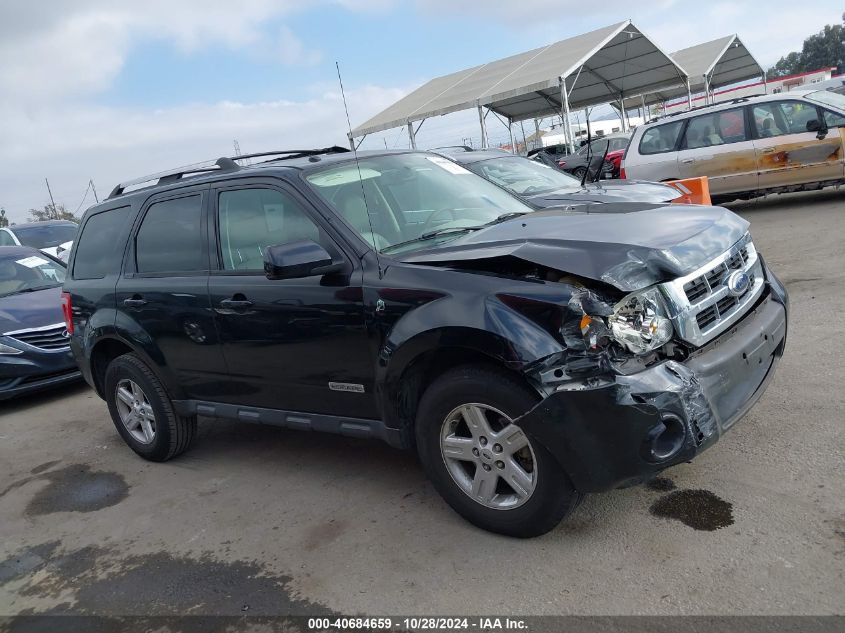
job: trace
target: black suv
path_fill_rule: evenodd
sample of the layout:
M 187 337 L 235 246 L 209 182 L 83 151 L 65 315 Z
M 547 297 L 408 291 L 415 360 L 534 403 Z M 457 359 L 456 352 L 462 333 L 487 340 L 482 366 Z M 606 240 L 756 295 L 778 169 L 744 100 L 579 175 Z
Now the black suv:
M 548 531 L 576 507 L 583 494 L 643 482 L 669 466 L 691 459 L 733 425 L 762 394 L 784 349 L 787 318 L 787 293 L 753 246 L 745 220 L 722 208 L 638 203 L 601 205 L 601 213 L 558 208 L 536 211 L 502 189 L 441 156 L 423 152 L 360 152 L 331 149 L 265 154 L 262 163 L 245 166 L 232 159 L 166 172 L 117 186 L 108 199 L 87 211 L 72 253 L 63 299 L 73 351 L 87 380 L 106 401 L 117 430 L 136 453 L 150 460 L 165 461 L 187 449 L 196 431 L 197 415 L 384 440 L 395 447 L 414 448 L 434 485 L 453 508 L 476 525 L 509 535 L 530 536 Z

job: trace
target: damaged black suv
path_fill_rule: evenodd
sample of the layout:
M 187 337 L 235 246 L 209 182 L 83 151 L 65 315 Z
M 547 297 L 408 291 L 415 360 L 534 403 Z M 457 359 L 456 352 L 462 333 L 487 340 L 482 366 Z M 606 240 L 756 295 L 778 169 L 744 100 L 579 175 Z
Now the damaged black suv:
M 63 302 L 72 349 L 86 379 L 106 402 L 118 432 L 138 455 L 159 462 L 184 452 L 195 435 L 198 416 L 381 439 L 396 447 L 415 449 L 434 486 L 457 512 L 484 529 L 522 537 L 546 533 L 575 508 L 583 494 L 639 483 L 707 448 L 746 413 L 765 389 L 784 350 L 788 306 L 785 288 L 765 265 L 748 232 L 748 223 L 724 208 L 640 203 L 608 204 L 536 211 L 500 188 L 439 155 L 418 152 L 350 152 L 331 149 L 253 155 L 249 166 L 240 158 L 174 170 L 122 184 L 86 214 L 70 258 Z

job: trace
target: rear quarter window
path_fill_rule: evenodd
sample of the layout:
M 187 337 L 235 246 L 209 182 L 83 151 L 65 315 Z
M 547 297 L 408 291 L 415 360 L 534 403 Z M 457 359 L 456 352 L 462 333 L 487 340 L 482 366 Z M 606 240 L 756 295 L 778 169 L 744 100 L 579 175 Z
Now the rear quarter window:
M 97 213 L 90 216 L 83 226 L 81 233 L 78 237 L 75 251 L 72 276 L 73 279 L 103 279 L 107 274 L 119 272 L 125 245 L 124 232 L 130 217 L 131 207 L 125 206 Z
M 657 125 L 646 130 L 640 140 L 638 147 L 638 153 L 645 155 L 656 154 L 673 151 L 677 145 L 677 142 L 683 125 L 683 121 L 674 121 L 674 122 Z

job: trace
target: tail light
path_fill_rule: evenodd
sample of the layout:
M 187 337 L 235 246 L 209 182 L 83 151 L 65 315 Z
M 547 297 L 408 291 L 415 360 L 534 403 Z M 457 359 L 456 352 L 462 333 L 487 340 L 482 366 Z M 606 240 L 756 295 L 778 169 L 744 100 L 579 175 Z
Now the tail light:
M 66 328 L 68 335 L 72 335 L 74 332 L 74 328 L 72 316 L 72 299 L 70 293 L 66 292 L 62 292 L 61 297 L 61 306 Z
M 557 162 L 559 167 L 564 167 L 566 164 L 567 163 L 563 160 L 561 160 Z
M 624 165 L 624 161 L 623 160 L 620 167 L 620 171 L 619 178 L 622 179 L 626 179 L 626 173 Z

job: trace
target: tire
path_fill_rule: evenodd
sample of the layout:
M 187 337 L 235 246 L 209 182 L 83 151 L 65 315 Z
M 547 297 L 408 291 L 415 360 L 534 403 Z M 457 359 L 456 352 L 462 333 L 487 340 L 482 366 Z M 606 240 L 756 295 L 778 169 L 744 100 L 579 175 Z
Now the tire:
M 586 172 L 586 168 L 584 167 L 577 167 L 579 168 L 575 168 L 572 172 L 572 175 L 579 180 L 583 179 L 583 177 Z
M 510 422 L 532 408 L 539 401 L 536 394 L 502 371 L 480 366 L 465 366 L 448 371 L 430 385 L 421 398 L 415 425 L 416 443 L 421 463 L 437 491 L 454 510 L 474 525 L 489 531 L 521 538 L 534 537 L 548 532 L 576 508 L 583 495 L 575 490 L 562 466 L 536 439 L 523 432 Z M 471 418 L 477 421 L 476 431 L 484 434 L 484 423 L 492 434 L 482 446 L 484 436 L 470 430 L 466 420 Z M 522 483 L 526 474 L 532 483 L 523 487 L 522 493 L 517 492 L 520 486 L 511 486 L 506 477 Z M 508 456 L 510 448 L 524 444 L 524 448 Z M 453 449 L 458 457 L 447 457 L 445 452 Z M 478 411 L 482 412 L 483 421 L 477 418 Z
M 196 416 L 180 416 L 175 413 L 172 403 L 163 385 L 148 366 L 137 355 L 130 353 L 116 358 L 108 365 L 105 376 L 105 397 L 112 420 L 119 434 L 134 452 L 147 460 L 159 462 L 166 461 L 184 452 L 190 445 L 196 433 L 197 423 Z M 132 400 L 140 405 L 133 406 Z

